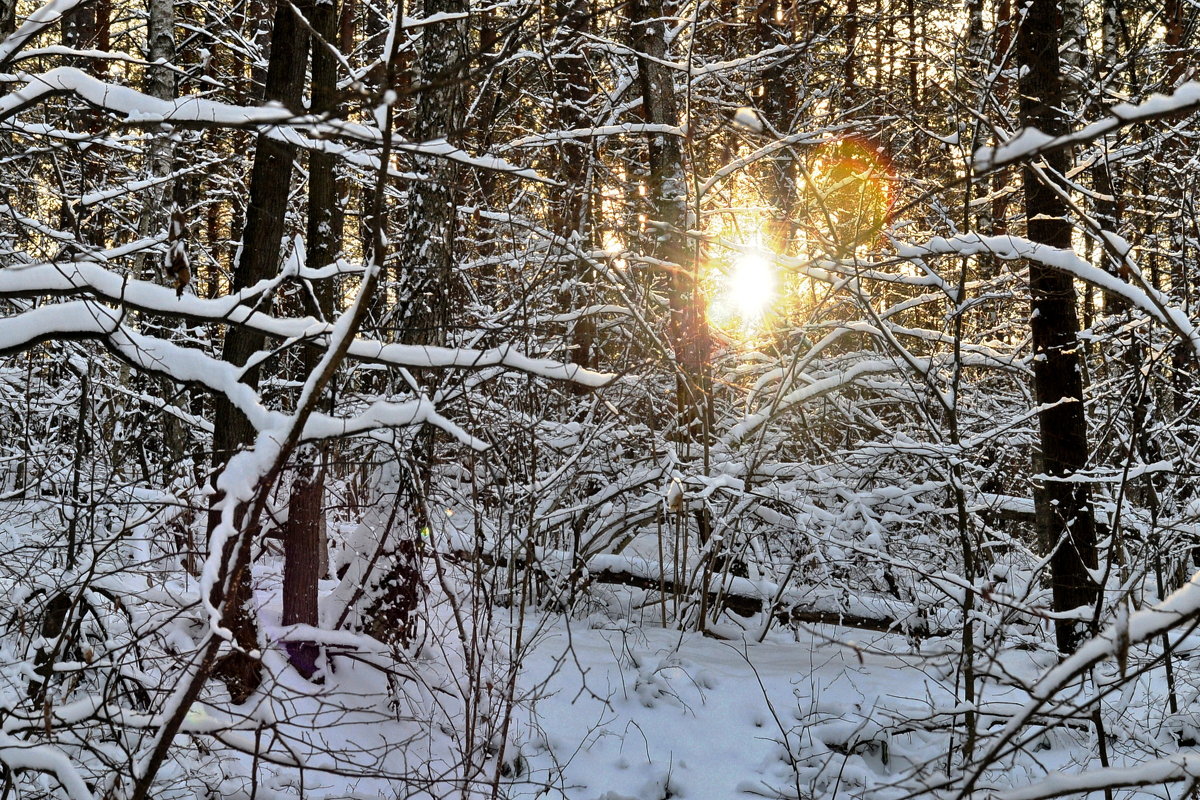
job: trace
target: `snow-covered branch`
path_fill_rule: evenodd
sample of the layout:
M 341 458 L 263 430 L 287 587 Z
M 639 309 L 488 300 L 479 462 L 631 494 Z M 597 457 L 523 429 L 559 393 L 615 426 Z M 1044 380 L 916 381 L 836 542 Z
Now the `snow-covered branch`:
M 1139 288 L 1089 263 L 1071 251 L 1052 247 L 1012 235 L 986 236 L 975 234 L 961 234 L 953 237 L 936 237 L 923 244 L 894 243 L 898 254 L 905 259 L 923 264 L 923 258 L 939 255 L 956 255 L 963 256 L 984 254 L 1005 260 L 1031 260 L 1050 268 L 1060 270 L 1106 291 L 1119 295 L 1182 338 L 1193 352 L 1200 356 L 1200 333 L 1184 311 L 1171 305 L 1168 298 L 1148 284 Z
M 1027 128 L 1020 131 L 1010 140 L 996 147 L 983 147 L 974 153 L 975 174 L 980 175 L 1052 151 L 1092 141 L 1122 128 L 1137 124 L 1190 113 L 1200 110 L 1200 81 L 1191 81 L 1181 85 L 1169 95 L 1155 94 L 1138 103 L 1121 103 L 1108 110 L 1109 115 L 1078 130 L 1061 136 L 1051 136 L 1035 129 Z

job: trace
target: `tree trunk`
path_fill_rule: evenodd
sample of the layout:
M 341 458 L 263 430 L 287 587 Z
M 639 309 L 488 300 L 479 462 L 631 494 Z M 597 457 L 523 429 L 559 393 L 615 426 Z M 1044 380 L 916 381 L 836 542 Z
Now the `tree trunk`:
M 406 271 L 400 276 L 401 336 L 407 343 L 446 344 L 450 311 L 458 294 L 453 287 L 458 278 L 454 269 L 457 232 L 456 186 L 459 168 L 451 161 L 432 156 L 419 156 L 414 161 L 425 178 L 410 185 L 409 206 L 403 237 Z M 461 141 L 465 108 L 465 83 L 470 50 L 465 19 L 448 19 L 421 27 L 417 72 L 417 98 L 409 134 L 414 141 L 445 139 L 455 144 Z M 468 0 L 424 0 L 423 15 L 464 14 L 470 10 Z
M 680 436 L 693 441 L 706 437 L 711 427 L 708 398 L 708 362 L 711 348 L 704 300 L 700 297 L 695 272 L 695 260 L 686 238 L 679 232 L 687 227 L 687 181 L 680 138 L 666 134 L 650 133 L 648 145 L 650 182 L 649 195 L 652 206 L 654 234 L 651 255 L 670 265 L 668 296 L 670 312 L 669 334 L 676 362 L 676 403 Z M 633 0 L 630 5 L 631 24 L 635 48 L 638 53 L 639 78 L 645 121 L 653 125 L 677 126 L 679 121 L 672 70 L 666 67 L 666 24 L 662 0 Z
M 458 167 L 447 159 L 421 155 L 413 160 L 425 179 L 410 185 L 407 217 L 400 246 L 404 268 L 399 277 L 398 333 L 404 342 L 437 345 L 448 344 L 453 307 L 462 296 L 456 264 Z M 422 16 L 452 15 L 445 19 L 421 26 L 416 65 L 416 101 L 408 137 L 417 141 L 443 139 L 455 144 L 462 141 L 465 107 L 465 88 L 471 51 L 466 20 L 457 16 L 470 12 L 470 0 L 424 0 Z M 435 437 L 433 429 L 422 429 L 415 437 L 411 461 L 412 481 L 402 488 L 395 501 L 406 505 L 413 529 L 401 532 L 386 554 L 384 572 L 375 584 L 377 600 L 367 612 L 374 635 L 407 646 L 418 633 L 416 610 L 424 594 L 419 553 L 419 530 L 428 526 L 427 501 L 433 473 Z M 433 377 L 419 372 L 417 377 Z
M 0 0 L 0 42 L 3 42 L 15 29 L 15 16 L 17 0 Z
M 584 128 L 589 124 L 587 105 L 595 90 L 595 83 L 580 46 L 585 41 L 592 5 L 585 0 L 555 0 L 558 40 L 554 44 L 551 59 L 555 93 L 555 114 L 559 126 L 565 130 Z M 564 142 L 560 146 L 556 173 L 563 186 L 554 203 L 552 220 L 554 233 L 585 251 L 591 249 L 592 217 L 589 178 L 595 153 L 594 140 Z M 569 360 L 588 369 L 596 366 L 593 350 L 596 329 L 591 317 L 583 317 L 571 324 Z M 565 258 L 568 265 L 564 283 L 572 288 L 563 292 L 564 312 L 577 305 L 576 299 L 591 297 L 591 270 L 586 262 L 567 254 Z M 571 389 L 576 392 L 587 391 L 584 387 L 572 384 Z
M 1166 0 L 1163 9 L 1163 23 L 1165 27 L 1164 44 L 1166 51 L 1166 70 L 1164 91 L 1169 91 L 1175 88 L 1184 77 L 1189 60 L 1185 45 L 1188 30 L 1184 0 Z
M 320 447 L 313 445 L 304 445 L 298 448 L 294 461 L 296 473 L 292 486 L 288 510 L 288 518 L 283 530 L 284 566 L 282 588 L 282 621 L 284 625 L 303 624 L 315 627 L 319 624 L 318 589 L 322 571 L 321 551 L 326 547 L 323 522 L 324 467 Z M 287 646 L 290 661 L 305 678 L 310 678 L 316 672 L 320 646 L 310 641 L 290 641 Z
M 93 2 L 78 6 L 63 15 L 60 24 L 62 45 L 73 50 L 97 50 L 107 48 L 109 37 L 109 17 L 110 7 L 108 3 Z M 75 234 L 79 242 L 96 247 L 104 246 L 108 231 L 105 222 L 108 212 L 103 209 L 97 209 L 89 215 L 65 195 L 60 204 L 60 227 Z M 79 171 L 71 177 L 78 180 L 77 191 L 82 195 L 94 189 L 100 182 L 103 164 L 89 148 L 79 147 L 74 153 Z M 98 113 L 86 107 L 72 107 L 67 116 L 73 131 L 94 136 L 99 134 Z M 103 59 L 72 55 L 64 59 L 65 64 L 85 70 L 94 76 L 99 76 L 106 63 Z
M 282 621 L 284 625 L 298 624 L 319 625 L 318 590 L 327 559 L 323 507 L 326 453 L 324 446 L 305 446 L 297 451 L 296 474 L 290 495 L 288 520 L 284 533 L 284 568 L 282 594 Z M 309 189 L 306 240 L 308 265 L 319 269 L 332 263 L 340 256 L 344 218 L 340 201 L 336 172 L 336 156 L 314 150 L 309 157 Z M 326 2 L 315 5 L 310 20 L 317 35 L 312 42 L 312 113 L 336 112 L 336 60 L 328 48 L 336 45 L 339 18 L 334 2 Z M 313 676 L 320 648 L 311 642 L 293 642 L 288 647 L 290 659 L 299 672 L 307 678 Z M 316 284 L 317 312 L 328 321 L 333 315 L 333 295 L 328 280 Z M 319 362 L 322 353 L 315 348 L 305 348 L 302 358 L 306 375 L 311 374 Z
M 232 290 L 237 291 L 276 274 L 278 268 L 295 147 L 261 135 L 257 139 L 241 253 L 235 268 Z M 266 99 L 276 101 L 291 109 L 300 108 L 308 55 L 308 34 L 289 3 L 279 2 L 275 15 L 270 61 L 266 73 Z M 244 652 L 257 648 L 257 627 L 253 612 L 248 606 L 252 596 L 249 570 L 235 576 L 225 608 L 225 621 L 241 650 L 230 654 L 217 671 L 237 702 L 243 702 L 260 684 L 259 668 Z M 219 393 L 215 403 L 214 440 L 214 473 L 218 474 L 237 449 L 252 442 L 256 433 L 247 418 Z M 226 335 L 222 357 L 232 364 L 243 365 L 264 347 L 264 335 L 231 326 Z M 257 365 L 246 369 L 242 381 L 256 387 L 260 370 Z M 249 537 L 257 527 L 257 520 L 240 519 L 241 537 Z M 308 18 L 312 14 L 313 0 L 301 0 L 294 5 Z M 220 518 L 210 513 L 209 524 L 210 535 Z
M 1071 480 L 1088 462 L 1087 425 L 1083 400 L 1083 359 L 1079 339 L 1074 282 L 1069 274 L 1031 262 L 1030 269 L 1035 397 L 1043 409 L 1039 413 L 1042 483 L 1035 485 L 1037 526 L 1042 543 L 1052 551 L 1051 562 L 1054 610 L 1060 613 L 1095 603 L 1098 588 L 1089 571 L 1098 565 L 1094 521 L 1089 485 Z M 1023 124 L 1053 136 L 1063 134 L 1067 128 L 1061 112 L 1063 93 L 1058 45 L 1062 21 L 1055 0 L 1032 0 L 1016 40 L 1021 72 L 1021 111 Z M 1066 173 L 1070 156 L 1064 150 L 1045 156 L 1045 181 L 1028 163 L 1022 170 L 1028 237 L 1036 242 L 1068 250 L 1073 244 L 1068 204 L 1046 182 Z M 1076 621 L 1059 620 L 1056 625 L 1057 644 L 1062 653 L 1073 652 L 1084 632 Z
M 844 22 L 845 52 L 845 59 L 842 65 L 842 74 L 843 90 L 846 108 L 851 108 L 856 104 L 858 96 L 856 83 L 858 48 L 859 25 L 857 0 L 847 0 Z
M 764 162 L 766 199 L 773 210 L 764 232 L 762 244 L 773 253 L 787 255 L 794 229 L 792 222 L 796 191 L 792 177 L 794 157 L 792 148 L 782 148 Z M 788 74 L 792 59 L 785 56 L 776 56 L 774 61 L 760 75 L 761 94 L 759 108 L 769 125 L 782 134 L 787 135 L 793 126 L 790 116 L 794 113 L 797 101 L 795 79 Z M 762 51 L 782 45 L 794 45 L 794 31 L 790 19 L 797 13 L 793 3 L 789 3 L 789 13 L 784 15 L 781 5 L 789 0 L 761 0 L 756 10 L 756 49 Z
M 992 66 L 999 72 L 994 83 L 993 95 L 997 106 L 1001 109 L 1007 109 L 1012 95 L 1011 79 L 1004 73 L 1003 66 L 1010 64 L 1009 51 L 1012 46 L 1014 22 L 1010 0 L 999 0 L 996 7 L 996 40 Z M 993 198 L 990 214 L 991 231 L 992 235 L 1002 235 L 1008 232 L 1008 194 L 1004 190 L 1010 183 L 1010 170 L 1005 168 L 994 172 L 991 181 L 991 191 Z M 1000 268 L 998 263 L 993 261 L 994 270 L 991 274 L 996 274 Z
M 1106 150 L 1104 157 L 1098 159 L 1092 170 L 1093 188 L 1096 194 L 1094 213 L 1101 231 L 1119 233 L 1121 208 L 1118 200 L 1117 185 Z M 1101 70 L 1111 68 L 1120 58 L 1118 35 L 1119 11 L 1116 0 L 1102 0 L 1102 23 L 1101 54 L 1097 65 Z M 1129 308 L 1129 301 L 1122 296 L 1107 290 L 1103 294 L 1105 314 L 1119 313 Z M 1101 263 L 1108 273 L 1121 276 L 1123 266 L 1106 251 L 1101 254 Z M 1108 110 L 1102 105 L 1096 112 L 1104 113 Z

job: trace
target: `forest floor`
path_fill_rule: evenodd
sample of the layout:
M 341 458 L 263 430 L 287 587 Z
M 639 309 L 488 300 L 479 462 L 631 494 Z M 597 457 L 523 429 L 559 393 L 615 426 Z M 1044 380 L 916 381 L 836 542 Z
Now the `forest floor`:
M 943 779 L 950 750 L 959 762 L 963 713 L 956 639 L 924 639 L 832 626 L 776 627 L 760 643 L 755 629 L 741 630 L 732 617 L 706 634 L 632 623 L 610 609 L 583 618 L 527 612 L 511 721 L 505 737 L 494 733 L 504 707 L 502 687 L 492 686 L 473 711 L 493 732 L 486 750 L 493 756 L 500 738 L 507 742 L 498 796 L 582 800 L 736 800 L 740 798 L 901 798 Z M 307 772 L 302 794 L 309 798 L 426 797 L 443 795 L 454 781 L 456 753 L 463 747 L 463 706 L 438 690 L 430 692 L 403 681 L 406 700 L 383 710 L 388 685 L 370 667 L 337 656 L 331 679 L 321 688 L 299 680 L 277 653 L 273 672 L 297 694 L 270 715 L 319 731 L 327 753 L 372 740 L 389 749 L 389 772 L 426 775 L 427 789 L 397 791 L 397 782 Z M 976 701 L 980 730 L 996 729 L 1029 698 L 1025 686 L 1057 660 L 1047 649 L 1021 647 L 990 660 L 990 676 Z M 1021 758 L 986 776 L 982 785 L 1003 788 L 1034 782 L 1052 770 L 1076 771 L 1095 761 L 1086 724 L 1048 730 Z M 465 685 L 448 636 L 429 637 L 423 654 L 407 665 L 421 674 L 418 683 L 460 689 Z M 259 784 L 257 798 L 295 797 L 298 786 L 279 769 L 265 768 L 280 777 Z M 513 642 L 514 626 L 497 621 L 508 612 L 495 608 L 497 641 Z M 496 765 L 494 757 L 479 774 L 477 787 L 483 790 Z M 493 649 L 499 666 L 508 651 L 504 644 Z M 309 716 L 312 700 L 327 708 Z M 340 692 L 348 706 L 333 700 Z
M 956 707 L 954 659 L 913 652 L 905 637 L 824 626 L 775 633 L 762 643 L 747 642 L 729 626 L 720 632 L 726 640 L 656 628 L 620 626 L 585 630 L 559 623 L 543 638 L 530 660 L 526 679 L 534 685 L 555 665 L 562 665 L 546 683 L 546 698 L 535 706 L 537 724 L 546 734 L 549 750 L 530 759 L 532 766 L 557 775 L 564 797 L 606 800 L 661 800 L 674 797 L 702 799 L 903 796 L 907 789 L 887 790 L 888 785 L 936 767 L 950 741 L 945 729 Z M 926 722 L 933 731 L 911 731 Z

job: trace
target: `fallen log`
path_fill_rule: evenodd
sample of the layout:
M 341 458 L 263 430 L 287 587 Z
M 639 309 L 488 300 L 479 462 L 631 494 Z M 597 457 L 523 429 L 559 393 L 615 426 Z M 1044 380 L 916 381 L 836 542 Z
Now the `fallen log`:
M 889 633 L 903 633 L 910 636 L 927 637 L 948 635 L 956 631 L 942 626 L 930 627 L 930 621 L 915 609 L 905 615 L 884 613 L 876 615 L 833 608 L 817 608 L 786 599 L 786 592 L 780 593 L 777 586 L 770 592 L 753 591 L 762 586 L 744 578 L 726 576 L 714 579 L 705 593 L 708 607 L 719 607 L 745 617 L 763 612 L 768 604 L 776 621 L 785 624 L 824 624 Z M 700 597 L 700 588 L 689 582 L 676 580 L 666 574 L 669 570 L 645 560 L 608 554 L 594 556 L 585 561 L 560 551 L 549 551 L 539 548 L 540 552 L 533 569 L 545 580 L 559 580 L 544 566 L 545 560 L 565 565 L 576 562 L 567 574 L 565 583 L 572 588 L 572 594 L 586 591 L 591 584 L 621 585 L 672 595 Z M 525 556 L 513 554 L 497 554 L 481 551 L 455 550 L 441 554 L 460 563 L 478 562 L 490 568 L 526 569 L 530 562 Z M 773 597 L 784 598 L 775 603 Z

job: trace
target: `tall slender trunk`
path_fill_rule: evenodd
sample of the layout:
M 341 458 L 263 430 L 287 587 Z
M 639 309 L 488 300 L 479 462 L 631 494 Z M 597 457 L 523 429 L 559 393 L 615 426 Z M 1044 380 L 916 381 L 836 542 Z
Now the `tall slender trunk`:
M 588 30 L 592 4 L 586 0 L 556 0 L 554 7 L 558 37 L 552 44 L 551 60 L 556 101 L 555 114 L 559 126 L 566 130 L 583 128 L 588 125 L 587 105 L 595 90 L 595 82 L 580 47 Z M 553 204 L 553 230 L 556 235 L 570 241 L 583 250 L 591 249 L 592 208 L 590 203 L 589 178 L 596 147 L 591 139 L 580 142 L 565 142 L 560 146 L 557 176 L 564 185 Z M 593 348 L 596 330 L 590 316 L 574 321 L 570 330 L 571 346 L 569 356 L 571 362 L 589 368 L 596 366 Z M 563 283 L 571 288 L 563 292 L 564 310 L 568 310 L 580 296 L 588 297 L 591 290 L 591 271 L 586 261 L 567 255 L 567 274 Z M 582 387 L 571 386 L 575 391 L 584 391 Z
M 688 187 L 680 138 L 662 133 L 650 133 L 648 143 L 649 193 L 654 219 L 651 255 L 670 265 L 668 296 L 670 312 L 669 334 L 676 362 L 676 403 L 680 436 L 694 441 L 706 436 L 711 427 L 708 397 L 708 364 L 711 348 L 704 301 L 700 298 L 692 249 L 681 231 L 687 228 Z M 633 0 L 630 5 L 631 28 L 638 57 L 639 80 L 645 121 L 653 125 L 677 126 L 680 122 L 672 71 L 664 65 L 667 59 L 665 14 L 662 0 Z
M 137 226 L 138 237 L 143 239 L 157 232 L 166 232 L 169 243 L 162 270 L 156 264 L 152 272 L 161 279 L 165 270 L 180 293 L 191 280 L 185 245 L 186 218 L 183 212 L 187 205 L 183 183 L 173 180 L 165 180 L 146 191 Z M 176 81 L 174 72 L 167 66 L 175 60 L 175 0 L 147 0 L 146 59 L 151 65 L 144 72 L 143 89 L 149 96 L 162 100 L 173 100 L 176 96 Z M 148 131 L 149 141 L 144 172 L 150 179 L 165 179 L 174 169 L 174 147 L 170 134 Z M 186 426 L 174 414 L 164 413 L 160 417 L 164 432 L 164 442 L 171 464 L 182 463 L 187 440 Z M 146 278 L 146 255 L 139 254 L 133 261 L 133 273 Z M 171 382 L 163 379 L 164 391 Z
M 0 42 L 7 38 L 15 29 L 15 17 L 17 0 L 0 0 Z
M 275 275 L 279 264 L 295 147 L 261 134 L 257 139 L 251 179 L 247 217 L 231 289 L 235 291 Z M 292 4 L 280 1 L 275 13 L 270 60 L 266 71 L 265 98 L 293 109 L 300 109 L 308 56 L 307 28 L 298 20 Z M 251 577 L 248 568 L 230 577 L 230 596 L 225 599 L 225 622 L 241 650 L 230 654 L 216 673 L 226 682 L 235 701 L 242 702 L 255 690 L 261 681 L 257 664 L 245 653 L 257 648 L 257 624 L 251 607 Z M 221 395 L 216 396 L 214 425 L 214 472 L 218 474 L 235 451 L 253 441 L 256 432 L 247 418 Z M 264 347 L 264 335 L 233 326 L 227 331 L 223 351 L 224 361 L 243 366 Z M 257 364 L 246 368 L 241 381 L 256 387 L 261 367 Z M 257 520 L 239 519 L 242 537 L 252 536 L 257 527 Z M 307 18 L 311 16 L 314 0 L 300 0 L 293 5 Z M 209 533 L 219 521 L 217 514 L 209 514 Z M 224 556 L 232 560 L 232 551 Z
M 1184 75 L 1190 60 L 1184 44 L 1187 37 L 1186 4 L 1183 0 L 1165 0 L 1163 11 L 1163 23 L 1165 27 L 1164 46 L 1166 50 L 1166 62 L 1165 89 L 1169 90 L 1177 86 Z
M 1106 151 L 1092 169 L 1093 188 L 1096 195 L 1094 211 L 1096 220 L 1103 232 L 1119 233 L 1121 208 L 1118 199 L 1118 189 L 1113 166 L 1110 162 Z M 1098 70 L 1111 69 L 1120 59 L 1118 36 L 1118 16 L 1120 12 L 1116 0 L 1103 0 L 1101 14 L 1102 20 L 1101 55 L 1097 63 Z M 1129 307 L 1129 302 L 1123 296 L 1107 290 L 1103 294 L 1105 314 L 1119 313 Z M 1104 252 L 1101 259 L 1104 269 L 1111 274 L 1120 275 L 1122 271 L 1121 265 L 1109 252 Z
M 326 471 L 326 447 L 309 445 L 297 449 L 296 468 L 289 503 L 288 520 L 284 530 L 284 565 L 282 595 L 282 621 L 284 625 L 300 624 L 319 625 L 318 587 L 327 562 L 323 501 Z M 333 263 L 340 255 L 344 220 L 336 171 L 336 155 L 314 150 L 309 156 L 308 214 L 306 236 L 308 265 L 319 268 Z M 312 38 L 312 93 L 311 112 L 316 113 L 337 113 L 337 60 L 329 48 L 337 46 L 339 19 L 335 2 L 320 2 L 313 7 L 310 21 L 317 36 Z M 310 678 L 316 670 L 320 647 L 310 642 L 294 642 L 289 647 L 290 660 L 301 674 Z M 327 320 L 333 316 L 333 295 L 329 281 L 321 281 L 315 288 L 318 313 Z M 307 348 L 301 356 L 305 373 L 312 374 L 322 355 L 316 348 Z
M 1014 19 L 1013 21 L 1011 0 L 999 0 L 996 6 L 996 39 L 992 65 L 998 72 L 992 91 L 997 105 L 1002 109 L 1007 109 L 1012 97 L 1012 82 L 1002 68 L 1011 65 L 1010 53 L 1013 43 Z M 1010 170 L 1006 168 L 994 172 L 991 181 L 991 191 L 993 198 L 990 217 L 992 235 L 1001 235 L 1008 232 L 1009 195 L 1005 190 L 1010 183 Z M 994 260 L 993 265 L 998 272 L 999 264 Z
M 766 161 L 765 188 L 768 202 L 773 210 L 763 237 L 763 245 L 773 253 L 787 254 L 794 229 L 792 223 L 796 191 L 792 177 L 794 162 L 794 151 L 790 148 L 782 148 Z M 759 81 L 761 89 L 759 109 L 773 128 L 785 135 L 790 131 L 796 104 L 796 82 L 788 73 L 793 64 L 792 58 L 778 55 L 775 61 L 762 71 Z M 756 46 L 759 51 L 794 43 L 794 30 L 791 20 L 796 13 L 793 0 L 761 0 L 757 6 L 755 22 Z M 785 6 L 791 6 L 788 13 L 783 13 Z
M 401 335 L 406 341 L 442 345 L 447 341 L 450 312 L 456 299 L 454 266 L 458 228 L 455 190 L 459 168 L 451 161 L 430 155 L 414 159 L 424 179 L 412 183 L 409 193 L 409 209 L 403 235 L 406 270 L 400 277 Z M 470 53 L 465 20 L 453 17 L 421 27 L 417 72 L 417 98 L 408 135 L 418 142 L 445 138 L 452 143 L 461 142 L 464 122 L 466 76 Z M 470 10 L 469 0 L 424 0 L 423 16 L 466 14 Z
M 847 0 L 844 24 L 845 50 L 845 57 L 842 67 L 843 90 L 846 107 L 852 107 L 856 104 L 858 95 L 856 82 L 859 36 L 858 0 Z
M 456 268 L 458 230 L 457 207 L 458 167 L 449 160 L 422 155 L 414 160 L 423 179 L 410 184 L 406 219 L 400 244 L 403 268 L 398 277 L 397 329 L 405 342 L 438 345 L 449 343 L 454 305 L 462 299 L 461 275 Z M 416 100 L 408 137 L 420 141 L 443 139 L 455 144 L 462 142 L 468 68 L 471 55 L 466 16 L 470 11 L 470 0 L 425 0 L 421 9 L 424 18 L 442 18 L 420 27 L 416 69 Z M 397 502 L 406 503 L 411 526 L 387 546 L 386 566 L 376 584 L 378 600 L 367 612 L 372 630 L 378 637 L 409 645 L 418 634 L 417 608 L 424 594 L 418 531 L 429 524 L 427 502 L 432 482 L 436 440 L 433 429 L 423 429 L 416 434 L 409 466 L 411 473 L 398 490 Z
M 76 50 L 101 50 L 109 45 L 110 3 L 93 2 L 79 6 L 63 15 L 60 23 L 61 41 L 64 47 Z M 80 242 L 95 246 L 103 246 L 108 232 L 105 224 L 106 210 L 98 209 L 89 215 L 64 196 L 60 206 L 60 228 L 74 232 Z M 81 147 L 76 152 L 78 171 L 75 176 L 78 180 L 77 192 L 81 195 L 91 191 L 99 182 L 104 163 L 96 158 L 90 149 Z M 76 107 L 68 112 L 69 123 L 74 132 L 98 135 L 100 130 L 97 113 L 86 107 Z M 66 57 L 65 63 L 87 71 L 93 75 L 100 75 L 107 63 L 102 59 L 75 55 Z
M 1069 274 L 1030 262 L 1035 397 L 1039 405 L 1042 480 L 1035 485 L 1036 522 L 1043 546 L 1050 549 L 1054 609 L 1060 613 L 1094 603 L 1099 588 L 1089 572 L 1097 567 L 1097 547 L 1089 485 L 1072 480 L 1088 461 L 1087 425 L 1083 394 L 1083 361 L 1073 279 Z M 1062 115 L 1063 89 L 1059 49 L 1062 20 L 1055 0 L 1031 0 L 1018 33 L 1017 46 L 1021 75 L 1021 114 L 1023 123 L 1052 136 L 1064 133 L 1067 127 Z M 1068 205 L 1047 182 L 1067 173 L 1070 155 L 1064 150 L 1045 156 L 1045 179 L 1028 163 L 1022 170 L 1028 236 L 1030 240 L 1066 250 L 1073 245 Z M 1073 652 L 1084 633 L 1077 621 L 1062 619 L 1056 622 L 1057 645 L 1062 653 Z

